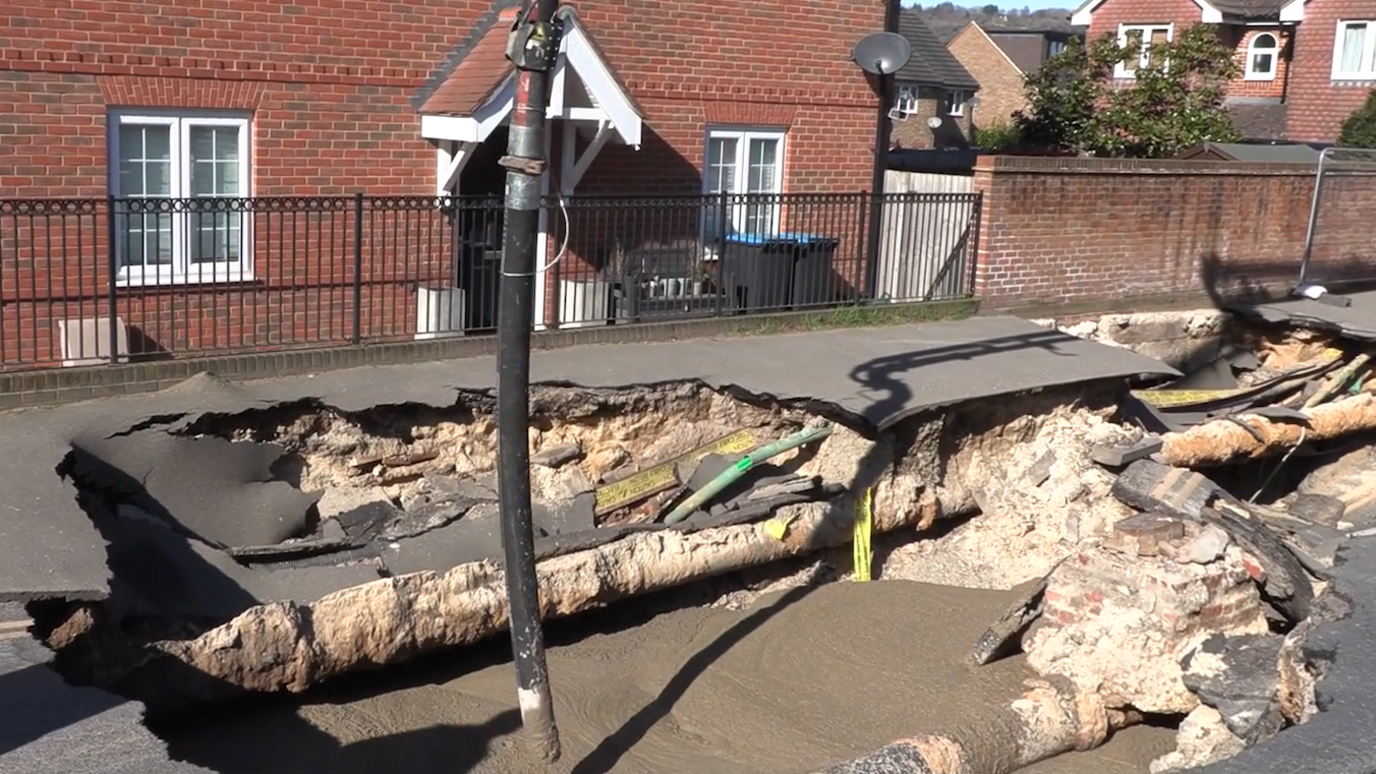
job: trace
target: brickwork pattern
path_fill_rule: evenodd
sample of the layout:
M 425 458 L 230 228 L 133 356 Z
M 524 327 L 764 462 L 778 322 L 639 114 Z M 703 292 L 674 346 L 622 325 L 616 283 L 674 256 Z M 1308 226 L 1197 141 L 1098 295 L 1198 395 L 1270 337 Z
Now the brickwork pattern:
M 991 307 L 1122 299 L 1137 296 L 1196 294 L 1206 290 L 1203 273 L 1211 264 L 1226 274 L 1228 285 L 1214 289 L 1228 291 L 1244 285 L 1278 288 L 1295 281 L 1303 250 L 1314 181 L 1312 166 L 1247 163 L 1010 157 L 980 157 L 973 184 L 984 196 L 984 217 L 980 240 L 976 291 Z M 1327 279 L 1355 278 L 1376 252 L 1370 240 L 1370 214 L 1376 206 L 1376 178 L 1369 173 L 1353 172 L 1326 177 L 1314 248 L 1314 273 Z
M 1234 61 L 1240 74 L 1227 85 L 1228 96 L 1241 97 L 1278 98 L 1285 96 L 1286 80 L 1289 76 L 1289 62 L 1286 54 L 1290 41 L 1289 32 L 1280 27 L 1242 27 L 1229 26 L 1220 28 L 1219 35 L 1222 42 L 1234 51 Z M 1270 33 L 1277 40 L 1278 48 L 1273 51 L 1275 59 L 1275 77 L 1268 80 L 1248 80 L 1246 76 L 1249 58 L 1248 47 L 1257 36 Z
M 1346 118 L 1362 104 L 1376 82 L 1370 81 L 1334 81 L 1332 76 L 1337 26 L 1340 20 L 1376 20 L 1376 4 L 1366 0 L 1330 0 L 1326 2 L 1309 2 L 1305 8 L 1305 19 L 1296 29 L 1287 118 L 1287 136 L 1292 140 L 1330 142 L 1336 139 Z
M 968 26 L 948 44 L 948 49 L 980 84 L 978 107 L 970 117 L 975 127 L 982 128 L 999 125 L 1012 125 L 1012 115 L 1028 107 L 1024 85 L 1024 75 L 987 36 L 977 29 Z

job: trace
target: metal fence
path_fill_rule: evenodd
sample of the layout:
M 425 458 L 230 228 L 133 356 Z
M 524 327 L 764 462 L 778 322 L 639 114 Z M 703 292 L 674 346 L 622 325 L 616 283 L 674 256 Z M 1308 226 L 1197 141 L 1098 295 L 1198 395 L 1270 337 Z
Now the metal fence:
M 503 202 L 493 198 L 453 197 L 355 197 L 29 200 L 0 200 L 0 368 L 38 368 L 217 353 L 344 345 L 491 333 L 495 327 L 502 247 Z M 638 198 L 578 196 L 544 202 L 537 327 L 550 329 L 826 307 L 867 302 L 950 298 L 970 295 L 981 205 L 977 194 L 901 194 L 879 197 L 858 193 Z M 868 228 L 874 207 L 884 208 L 883 221 L 910 224 L 885 230 L 881 272 L 870 266 Z M 914 291 L 912 282 L 893 282 L 888 276 L 934 273 L 949 279 Z

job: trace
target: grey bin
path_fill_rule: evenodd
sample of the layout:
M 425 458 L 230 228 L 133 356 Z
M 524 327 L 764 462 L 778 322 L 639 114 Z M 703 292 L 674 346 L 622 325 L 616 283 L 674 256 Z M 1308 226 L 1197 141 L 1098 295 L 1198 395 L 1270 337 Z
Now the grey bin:
M 727 273 L 735 277 L 741 308 L 747 312 L 827 303 L 831 284 L 832 260 L 839 240 L 804 234 L 785 234 L 775 237 L 736 235 L 727 238 L 723 257 Z

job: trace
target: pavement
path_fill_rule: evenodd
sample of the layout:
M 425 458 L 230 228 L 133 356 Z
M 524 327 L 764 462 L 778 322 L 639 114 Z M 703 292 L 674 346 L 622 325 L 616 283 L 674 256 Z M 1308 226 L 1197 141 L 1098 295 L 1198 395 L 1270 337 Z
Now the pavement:
M 1333 330 L 1348 338 L 1367 341 L 1376 340 L 1376 290 L 1347 294 L 1337 294 L 1351 300 L 1350 306 L 1342 307 L 1303 298 L 1293 298 L 1273 302 L 1236 306 L 1235 311 L 1274 323 L 1287 323 L 1306 327 Z
M 7 463 L 0 472 L 0 603 L 43 598 L 104 599 L 111 595 L 112 566 L 124 577 L 152 563 L 176 572 L 220 574 L 223 592 L 204 601 L 228 609 L 246 604 L 244 570 L 211 556 L 186 536 L 176 546 L 146 544 L 148 552 L 110 541 L 79 506 L 75 489 L 59 472 L 80 462 L 73 448 L 115 451 L 112 476 L 159 487 L 165 500 L 214 508 L 238 501 L 269 508 L 258 460 L 228 466 L 242 473 L 218 476 L 164 475 L 167 465 L 206 470 L 207 462 L 155 430 L 210 414 L 233 414 L 306 400 L 347 412 L 398 404 L 453 406 L 462 391 L 493 391 L 497 367 L 492 357 L 412 365 L 372 367 L 238 384 L 198 377 L 161 392 L 0 415 L 0 437 L 8 438 Z M 651 344 L 589 346 L 534 353 L 532 382 L 602 388 L 694 381 L 712 387 L 809 405 L 881 430 L 912 414 L 963 401 L 1059 385 L 1139 376 L 1176 377 L 1174 369 L 1130 351 L 1085 341 L 1013 317 L 981 317 L 968 320 L 882 328 Z M 0 623 L 0 772 L 143 772 L 150 774 L 199 771 L 170 761 L 160 743 L 139 723 L 141 707 L 99 691 L 67 687 L 43 665 L 47 652 Z M 318 597 L 343 578 L 302 570 L 297 579 L 253 596 Z M 0 620 L 23 620 L 11 603 Z M 369 580 L 354 567 L 346 585 Z

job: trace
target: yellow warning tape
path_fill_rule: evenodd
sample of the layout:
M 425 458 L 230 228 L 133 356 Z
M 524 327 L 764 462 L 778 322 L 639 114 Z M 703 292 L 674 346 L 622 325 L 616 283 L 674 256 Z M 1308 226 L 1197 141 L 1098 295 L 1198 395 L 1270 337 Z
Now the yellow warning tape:
M 1171 390 L 1167 389 L 1149 390 L 1131 390 L 1132 395 L 1143 402 L 1157 408 L 1178 406 L 1209 402 L 1232 397 L 1246 393 L 1245 389 L 1234 388 L 1230 389 L 1198 390 Z
M 644 499 L 680 484 L 676 467 L 681 463 L 700 460 L 710 454 L 728 454 L 749 451 L 757 446 L 754 432 L 748 428 L 724 436 L 686 453 L 599 488 L 595 492 L 595 513 L 600 516 Z
M 873 554 L 871 545 L 872 523 L 872 490 L 866 487 L 857 504 L 854 527 L 853 545 L 854 549 L 853 564 L 855 580 L 859 582 L 871 581 Z

